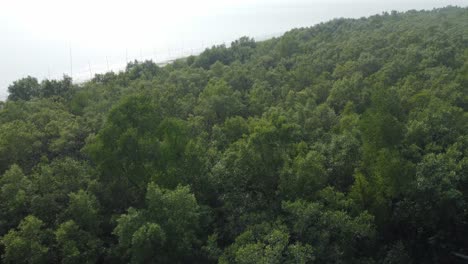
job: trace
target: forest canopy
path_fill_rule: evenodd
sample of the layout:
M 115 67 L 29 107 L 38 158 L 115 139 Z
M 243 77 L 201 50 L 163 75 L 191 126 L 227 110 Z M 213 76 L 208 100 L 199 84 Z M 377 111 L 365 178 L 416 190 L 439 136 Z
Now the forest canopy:
M 91 80 L 78 85 L 67 75 L 61 80 L 42 80 L 27 76 L 8 86 L 9 98 L 0 104 L 0 252 L 2 263 L 458 263 L 468 254 L 468 8 L 447 7 L 428 11 L 391 12 L 360 19 L 337 19 L 311 27 L 294 29 L 279 37 L 259 42 L 244 36 L 228 45 L 214 46 L 195 56 L 179 59 L 167 65 L 158 65 L 151 61 L 130 62 L 123 71 L 98 74 Z

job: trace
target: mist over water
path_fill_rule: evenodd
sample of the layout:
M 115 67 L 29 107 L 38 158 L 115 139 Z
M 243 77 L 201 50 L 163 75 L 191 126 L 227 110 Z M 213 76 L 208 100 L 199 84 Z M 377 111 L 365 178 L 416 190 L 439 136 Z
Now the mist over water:
M 410 1 L 306 1 L 302 0 L 282 1 L 201 1 L 196 4 L 177 0 L 172 4 L 150 3 L 146 1 L 137 1 L 124 3 L 117 1 L 105 1 L 95 4 L 91 1 L 82 1 L 81 5 L 66 6 L 59 1 L 36 1 L 42 3 L 23 1 L 0 8 L 0 101 L 7 97 L 7 87 L 15 80 L 29 75 L 39 78 L 61 78 L 62 74 L 72 75 L 76 81 L 89 79 L 92 75 L 110 70 L 118 71 L 124 67 L 127 61 L 150 59 L 158 61 L 200 53 L 204 48 L 217 44 L 228 43 L 242 36 L 248 36 L 260 40 L 280 35 L 286 31 L 298 27 L 307 27 L 339 17 L 358 18 L 393 10 L 402 11 L 413 9 L 431 9 L 451 5 L 468 6 L 468 0 L 447 1 L 443 0 Z M 24 11 L 25 4 L 37 5 Z

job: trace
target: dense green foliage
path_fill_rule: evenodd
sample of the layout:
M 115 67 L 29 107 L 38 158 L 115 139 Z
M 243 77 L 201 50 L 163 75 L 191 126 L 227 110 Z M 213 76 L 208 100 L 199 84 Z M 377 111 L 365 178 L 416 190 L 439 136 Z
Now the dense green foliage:
M 80 85 L 73 84 L 71 79 L 39 81 L 31 76 L 15 82 L 9 87 L 10 96 L 0 107 L 0 249 L 3 263 L 363 263 L 454 263 L 459 259 L 454 253 L 468 255 L 468 8 L 447 7 L 430 11 L 393 12 L 360 19 L 338 19 L 309 28 L 295 29 L 278 38 L 260 42 L 244 37 L 227 46 L 216 46 L 200 54 L 161 67 L 151 62 L 132 62 L 120 73 L 108 72 Z

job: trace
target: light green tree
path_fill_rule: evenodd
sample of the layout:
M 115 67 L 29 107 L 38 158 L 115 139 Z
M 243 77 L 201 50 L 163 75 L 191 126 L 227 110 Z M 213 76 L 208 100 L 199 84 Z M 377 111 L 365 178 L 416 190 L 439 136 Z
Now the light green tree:
M 5 249 L 2 259 L 6 263 L 48 263 L 48 255 L 49 249 L 45 243 L 46 239 L 46 232 L 43 228 L 44 224 L 41 220 L 32 215 L 29 215 L 21 221 L 16 230 L 11 230 L 0 240 Z
M 146 263 L 175 262 L 179 262 L 192 256 L 194 247 L 197 247 L 198 243 L 197 234 L 199 226 L 200 216 L 200 209 L 193 194 L 191 194 L 188 187 L 178 187 L 174 190 L 162 189 L 153 183 L 149 183 L 145 200 L 147 204 L 145 209 L 139 209 L 130 208 L 127 214 L 121 215 L 117 221 L 117 226 L 114 230 L 114 234 L 119 238 L 119 247 L 125 252 L 125 256 L 129 258 L 132 263 L 141 263 L 142 261 Z

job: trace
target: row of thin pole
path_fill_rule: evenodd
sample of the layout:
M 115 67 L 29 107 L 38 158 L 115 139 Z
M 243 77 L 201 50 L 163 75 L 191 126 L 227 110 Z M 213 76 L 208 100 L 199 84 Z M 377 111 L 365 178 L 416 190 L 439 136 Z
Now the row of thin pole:
M 73 57 L 72 46 L 70 42 L 69 47 L 69 58 L 70 66 L 69 73 L 71 78 L 80 81 L 85 81 L 93 78 L 94 74 L 108 72 L 116 70 L 117 71 L 123 70 L 130 61 L 137 60 L 139 61 L 150 60 L 158 64 L 164 64 L 179 58 L 183 58 L 192 55 L 197 55 L 213 45 L 206 45 L 202 43 L 201 47 L 196 48 L 184 49 L 183 47 L 179 49 L 172 49 L 168 48 L 166 53 L 160 50 L 158 53 L 156 49 L 153 49 L 153 54 L 150 56 L 144 56 L 142 48 L 139 52 L 139 56 L 135 56 L 129 57 L 128 49 L 125 50 L 125 62 L 122 57 L 113 65 L 118 65 L 118 67 L 114 67 L 109 62 L 109 57 L 105 55 L 105 66 L 98 69 L 95 69 L 99 66 L 94 65 L 94 71 L 91 63 L 88 59 L 88 69 L 77 72 L 73 70 Z M 255 39 L 259 40 L 263 40 L 281 35 L 282 33 L 265 35 Z M 48 79 L 51 79 L 51 71 L 49 66 L 48 69 Z M 84 76 L 89 72 L 89 77 Z M 222 44 L 231 43 L 226 41 Z
M 199 54 L 207 47 L 203 47 L 197 48 L 185 49 L 180 49 L 174 53 L 174 50 L 168 49 L 167 53 L 160 52 L 159 61 L 158 59 L 156 49 L 153 50 L 152 56 L 145 56 L 140 48 L 140 53 L 138 57 L 136 56 L 129 57 L 128 49 L 125 50 L 125 65 L 129 63 L 129 61 L 138 60 L 138 61 L 151 60 L 156 63 L 164 63 L 169 62 L 173 60 Z M 70 77 L 78 76 L 79 77 L 83 75 L 86 71 L 77 72 L 76 71 L 74 75 L 73 66 L 73 56 L 72 47 L 70 44 L 69 49 L 69 68 Z M 105 70 L 101 68 L 93 72 L 93 68 L 90 61 L 88 61 L 88 70 L 91 78 L 93 79 L 94 73 L 102 72 Z M 114 69 L 109 62 L 109 57 L 105 55 L 105 66 L 108 73 Z M 48 77 L 50 80 L 51 76 L 50 67 L 48 67 Z M 123 65 L 122 59 L 116 64 Z

